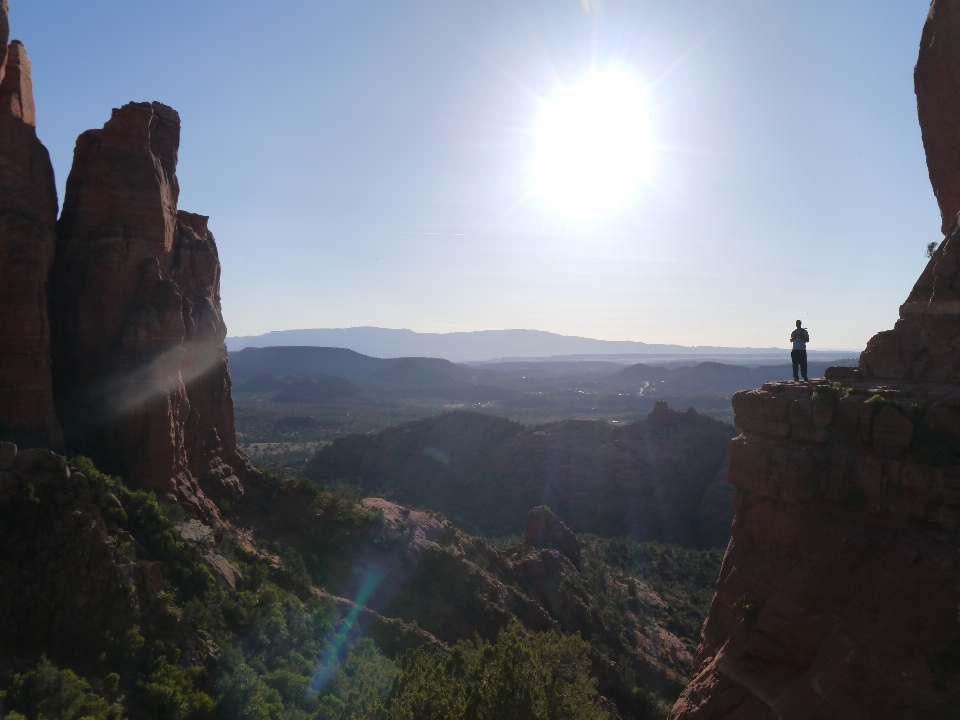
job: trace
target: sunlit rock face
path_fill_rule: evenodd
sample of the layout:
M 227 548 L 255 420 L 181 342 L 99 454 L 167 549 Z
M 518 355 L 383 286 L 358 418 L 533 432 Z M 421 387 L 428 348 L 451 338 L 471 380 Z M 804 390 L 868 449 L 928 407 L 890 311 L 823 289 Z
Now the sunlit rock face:
M 948 233 L 902 307 L 895 329 L 875 335 L 861 356 L 859 369 L 831 368 L 826 379 L 842 383 L 842 391 L 824 381 L 810 385 L 775 383 L 734 396 L 735 423 L 744 433 L 732 441 L 729 480 L 736 488 L 733 530 L 689 684 L 673 709 L 672 720 L 908 718 L 955 718 L 960 710 L 960 551 L 960 230 L 955 220 L 960 202 L 960 0 L 934 0 L 924 29 L 915 77 L 920 122 L 932 182 Z
M 27 445 L 60 446 L 61 436 L 54 410 L 50 361 L 50 337 L 46 293 L 47 276 L 55 251 L 57 200 L 53 171 L 47 151 L 37 137 L 30 64 L 23 46 L 18 40 L 7 45 L 9 30 L 7 4 L 4 0 L 0 5 L 0 435 Z
M 115 111 L 102 130 L 86 131 L 78 139 L 57 234 L 57 257 L 52 276 L 51 308 L 54 343 L 54 371 L 58 409 L 70 447 L 89 452 L 105 465 L 145 487 L 165 492 L 211 516 L 217 511 L 206 495 L 239 494 L 243 488 L 236 474 L 249 471 L 247 459 L 237 451 L 219 291 L 220 269 L 216 246 L 205 217 L 176 210 L 179 188 L 176 173 L 181 120 L 174 110 L 159 103 L 131 103 Z

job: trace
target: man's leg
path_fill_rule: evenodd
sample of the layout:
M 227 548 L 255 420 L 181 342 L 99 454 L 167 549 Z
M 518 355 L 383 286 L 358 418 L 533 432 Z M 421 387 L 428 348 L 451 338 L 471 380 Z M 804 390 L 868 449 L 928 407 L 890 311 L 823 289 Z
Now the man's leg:
M 792 369 L 794 382 L 799 380 L 798 372 L 799 360 L 798 355 L 798 351 L 794 350 L 791 353 Z
M 804 381 L 808 381 L 807 368 L 807 354 L 806 350 L 799 351 L 799 357 L 801 373 Z

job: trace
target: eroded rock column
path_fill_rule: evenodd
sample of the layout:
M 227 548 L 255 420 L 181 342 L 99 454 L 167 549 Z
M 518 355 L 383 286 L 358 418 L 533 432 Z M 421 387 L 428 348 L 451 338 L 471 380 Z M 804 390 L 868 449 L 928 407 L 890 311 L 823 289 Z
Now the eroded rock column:
M 243 490 L 237 474 L 251 470 L 244 455 L 237 452 L 219 293 L 220 268 L 215 242 L 204 217 L 179 211 L 176 170 L 180 128 L 179 115 L 161 103 L 131 103 L 115 111 L 103 129 L 87 131 L 78 139 L 58 230 L 57 259 L 53 274 L 52 306 L 56 395 L 69 446 L 91 454 L 101 463 L 142 486 L 167 493 L 209 515 L 217 511 L 206 495 L 237 495 Z
M 0 179 L 0 438 L 12 439 L 24 445 L 61 446 L 62 438 L 54 410 L 50 360 L 50 333 L 46 292 L 48 272 L 55 253 L 57 198 L 53 171 L 47 151 L 37 137 L 30 64 L 24 46 L 16 40 L 7 45 L 9 30 L 7 2 L 0 3 Z

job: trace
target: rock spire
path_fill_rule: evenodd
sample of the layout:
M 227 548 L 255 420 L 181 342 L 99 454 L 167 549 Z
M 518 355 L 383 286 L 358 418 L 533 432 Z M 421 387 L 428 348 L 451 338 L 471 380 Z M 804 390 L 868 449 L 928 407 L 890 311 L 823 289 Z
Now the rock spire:
M 0 435 L 27 445 L 61 446 L 62 438 L 54 410 L 50 358 L 50 331 L 46 297 L 48 272 L 54 256 L 58 205 L 53 170 L 47 151 L 37 137 L 30 65 L 24 46 L 16 40 L 7 44 L 9 37 L 8 5 L 4 0 L 0 4 Z
M 179 211 L 176 170 L 181 121 L 173 108 L 155 103 L 130 103 L 115 111 L 101 130 L 86 131 L 78 139 L 59 226 L 51 299 L 54 340 L 54 370 L 58 407 L 69 445 L 92 455 L 101 463 L 140 485 L 167 493 L 208 515 L 217 512 L 206 496 L 238 495 L 243 489 L 237 475 L 251 471 L 247 459 L 237 450 L 219 290 L 220 268 L 215 241 L 204 216 Z

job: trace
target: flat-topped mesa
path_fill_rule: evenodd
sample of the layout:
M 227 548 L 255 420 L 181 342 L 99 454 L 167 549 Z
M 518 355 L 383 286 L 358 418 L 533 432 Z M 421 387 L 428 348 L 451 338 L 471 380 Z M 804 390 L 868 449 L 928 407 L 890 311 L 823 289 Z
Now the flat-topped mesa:
M 12 439 L 25 446 L 43 445 L 59 447 L 62 439 L 54 408 L 50 361 L 50 339 L 46 292 L 48 272 L 54 256 L 58 205 L 53 170 L 47 151 L 37 138 L 30 65 L 23 45 L 18 40 L 7 45 L 9 30 L 7 2 L 0 2 L 0 439 Z
M 180 131 L 179 115 L 161 103 L 131 103 L 114 112 L 102 130 L 87 131 L 79 137 L 58 229 L 57 258 L 53 273 L 52 302 L 56 399 L 70 447 L 92 454 L 102 464 L 145 487 L 169 493 L 208 516 L 216 516 L 216 508 L 206 497 L 243 493 L 238 476 L 252 471 L 245 456 L 237 450 L 219 291 L 220 268 L 215 241 L 205 217 L 176 210 L 179 188 L 175 173 Z

